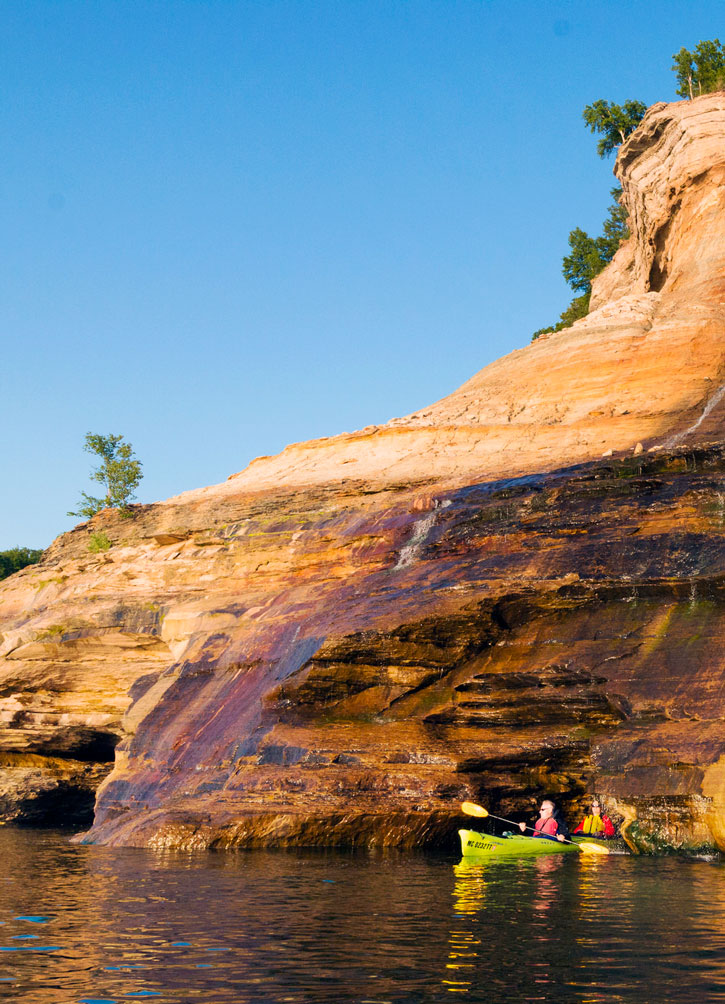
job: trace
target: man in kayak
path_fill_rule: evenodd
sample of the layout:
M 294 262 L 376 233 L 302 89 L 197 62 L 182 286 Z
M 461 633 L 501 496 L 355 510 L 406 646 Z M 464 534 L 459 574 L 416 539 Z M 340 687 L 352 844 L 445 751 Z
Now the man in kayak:
M 565 842 L 568 834 L 563 820 L 556 817 L 556 806 L 551 800 L 543 800 L 539 812 L 539 817 L 533 826 L 534 838 L 556 839 L 560 842 Z M 520 821 L 519 826 L 523 834 L 528 829 L 533 829 Z
M 615 828 L 610 818 L 602 812 L 602 806 L 598 799 L 594 798 L 591 804 L 591 812 L 585 816 L 573 832 L 580 833 L 602 838 L 610 839 L 615 836 Z

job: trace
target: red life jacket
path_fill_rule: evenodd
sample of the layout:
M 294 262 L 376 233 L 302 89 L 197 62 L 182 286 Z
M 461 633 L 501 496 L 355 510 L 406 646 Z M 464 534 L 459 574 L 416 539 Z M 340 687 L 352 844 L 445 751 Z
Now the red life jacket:
M 558 832 L 558 823 L 552 816 L 545 820 L 538 819 L 534 825 L 534 837 L 541 837 L 545 836 L 550 837 L 555 837 Z

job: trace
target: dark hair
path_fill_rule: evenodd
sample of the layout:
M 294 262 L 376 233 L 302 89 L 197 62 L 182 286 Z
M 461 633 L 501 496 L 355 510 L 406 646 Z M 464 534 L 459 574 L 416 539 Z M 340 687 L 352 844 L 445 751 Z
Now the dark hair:
M 551 800 L 554 807 L 552 815 L 558 826 L 558 832 L 568 838 L 569 834 L 569 831 L 567 823 L 559 806 Z

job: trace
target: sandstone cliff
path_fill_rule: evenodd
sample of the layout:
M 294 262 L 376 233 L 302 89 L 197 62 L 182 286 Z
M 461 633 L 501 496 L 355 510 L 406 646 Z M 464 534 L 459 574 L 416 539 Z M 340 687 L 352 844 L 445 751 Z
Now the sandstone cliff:
M 589 317 L 489 365 L 455 393 L 415 415 L 351 434 L 290 447 L 276 458 L 262 458 L 224 483 L 136 509 L 131 520 L 106 512 L 55 541 L 42 562 L 0 586 L 0 808 L 6 819 L 85 818 L 102 776 L 90 840 L 180 847 L 299 843 L 409 846 L 446 841 L 460 823 L 456 803 L 470 796 L 505 814 L 526 809 L 544 793 L 558 793 L 572 812 L 595 789 L 624 822 L 628 840 L 637 847 L 725 845 L 725 604 L 725 446 L 725 93 L 654 107 L 621 150 L 617 163 L 633 233 L 595 285 Z M 103 527 L 115 546 L 98 556 L 88 553 L 89 533 Z

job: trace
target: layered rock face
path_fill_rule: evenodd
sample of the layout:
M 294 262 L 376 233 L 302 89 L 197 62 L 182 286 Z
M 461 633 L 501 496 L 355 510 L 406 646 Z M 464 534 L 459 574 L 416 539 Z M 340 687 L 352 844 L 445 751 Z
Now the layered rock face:
M 410 846 L 446 843 L 460 824 L 459 800 L 472 797 L 502 815 L 526 811 L 544 794 L 557 795 L 573 814 L 595 790 L 621 820 L 629 843 L 640 848 L 725 846 L 725 548 L 725 399 L 725 93 L 654 108 L 621 150 L 617 165 L 631 217 L 632 236 L 597 282 L 590 317 L 488 366 L 453 395 L 413 416 L 352 434 L 290 447 L 278 457 L 260 459 L 226 482 L 136 510 L 127 520 L 107 511 L 55 541 L 41 564 L 14 576 L 0 587 L 0 756 L 3 765 L 0 810 L 8 820 L 56 820 L 58 803 L 82 817 L 102 776 L 89 838 L 109 843 L 181 847 L 310 844 Z M 90 533 L 103 528 L 114 545 L 100 556 L 88 553 Z

